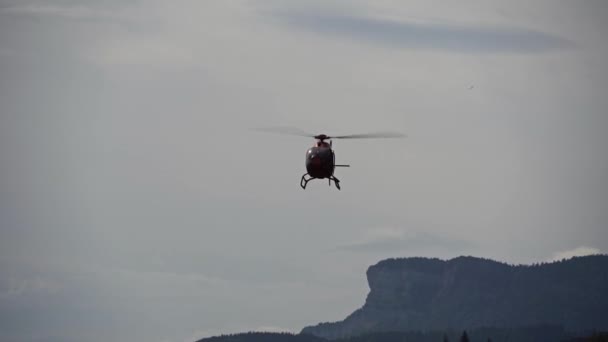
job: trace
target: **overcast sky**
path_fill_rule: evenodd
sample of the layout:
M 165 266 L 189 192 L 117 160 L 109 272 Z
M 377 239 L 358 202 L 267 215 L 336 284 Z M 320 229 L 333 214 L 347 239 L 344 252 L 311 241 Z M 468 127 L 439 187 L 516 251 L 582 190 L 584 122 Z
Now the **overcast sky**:
M 363 304 L 368 289 L 365 277 L 367 267 L 386 257 L 473 255 L 513 263 L 532 263 L 575 255 L 608 251 L 608 65 L 608 1 L 300 1 L 14 1 L 0 0 L 0 341 L 189 341 L 216 334 L 261 329 L 297 331 L 308 324 L 339 320 Z M 334 141 L 338 162 L 353 165 L 336 171 L 343 191 L 314 180 L 304 192 L 298 185 L 304 170 L 304 154 L 313 139 L 259 133 L 252 127 L 288 125 L 315 133 L 342 134 L 392 130 L 408 134 L 407 140 Z

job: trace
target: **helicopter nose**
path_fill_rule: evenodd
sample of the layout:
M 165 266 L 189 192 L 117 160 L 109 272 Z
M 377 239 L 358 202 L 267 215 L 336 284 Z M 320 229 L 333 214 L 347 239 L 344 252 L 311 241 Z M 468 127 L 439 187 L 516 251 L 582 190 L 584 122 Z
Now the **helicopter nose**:
M 315 169 L 318 169 L 321 165 L 321 157 L 317 155 L 314 155 L 310 156 L 310 166 Z
M 323 162 L 320 154 L 311 154 L 307 159 L 306 164 L 306 168 L 308 172 L 308 174 L 314 177 L 322 178 L 323 174 Z

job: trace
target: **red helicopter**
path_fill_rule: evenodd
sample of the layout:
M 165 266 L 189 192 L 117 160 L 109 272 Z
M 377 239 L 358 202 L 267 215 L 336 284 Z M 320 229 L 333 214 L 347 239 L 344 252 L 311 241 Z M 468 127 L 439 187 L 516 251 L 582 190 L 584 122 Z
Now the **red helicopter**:
M 307 172 L 302 176 L 300 184 L 304 190 L 308 182 L 314 179 L 323 179 L 327 178 L 330 186 L 333 181 L 337 189 L 340 190 L 340 180 L 334 176 L 334 171 L 336 167 L 350 167 L 350 165 L 338 164 L 335 163 L 335 154 L 332 148 L 332 143 L 331 139 L 359 139 L 382 138 L 401 138 L 406 136 L 402 134 L 394 132 L 383 132 L 363 134 L 357 134 L 334 136 L 329 136 L 325 134 L 312 135 L 294 128 L 288 127 L 273 127 L 269 128 L 263 128 L 257 130 L 268 132 L 310 137 L 317 140 L 316 144 L 307 150 L 305 162 Z

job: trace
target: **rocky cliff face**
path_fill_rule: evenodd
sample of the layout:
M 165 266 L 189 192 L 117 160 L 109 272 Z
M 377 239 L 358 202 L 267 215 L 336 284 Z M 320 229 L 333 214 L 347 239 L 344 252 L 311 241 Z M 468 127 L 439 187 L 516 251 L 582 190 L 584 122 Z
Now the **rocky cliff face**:
M 370 291 L 363 307 L 357 310 L 341 322 L 319 324 L 315 326 L 304 328 L 302 332 L 332 339 L 356 335 L 367 332 L 455 329 L 470 329 L 482 327 L 515 327 L 545 324 L 560 324 L 572 332 L 590 329 L 608 329 L 608 256 L 599 255 L 575 258 L 565 261 L 529 266 L 513 266 L 485 259 L 469 257 L 461 257 L 445 261 L 437 259 L 417 258 L 391 259 L 382 261 L 368 269 L 367 274 Z

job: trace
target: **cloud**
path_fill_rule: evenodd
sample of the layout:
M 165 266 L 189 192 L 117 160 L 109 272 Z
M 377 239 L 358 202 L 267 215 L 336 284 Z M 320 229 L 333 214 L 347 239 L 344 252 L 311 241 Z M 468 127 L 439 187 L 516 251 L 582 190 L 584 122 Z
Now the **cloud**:
M 0 57 L 8 57 L 16 55 L 16 51 L 13 49 L 0 47 Z
M 475 246 L 470 242 L 456 238 L 442 237 L 425 232 L 413 232 L 397 228 L 384 227 L 372 230 L 366 234 L 363 238 L 356 241 L 343 244 L 337 247 L 338 250 L 354 252 L 398 252 L 406 250 L 415 251 L 419 251 L 431 249 L 456 250 L 464 250 Z
M 576 248 L 568 250 L 555 253 L 553 255 L 548 261 L 556 261 L 564 259 L 569 259 L 573 257 L 590 255 L 601 254 L 600 250 L 596 248 L 584 246 L 581 246 Z
M 97 273 L 98 281 L 103 283 L 107 288 L 113 288 L 118 293 L 125 289 L 141 289 L 129 294 L 134 297 L 145 298 L 158 298 L 199 297 L 216 292 L 229 285 L 224 279 L 213 277 L 198 273 L 183 273 L 156 271 L 144 271 L 128 269 L 111 269 L 104 272 Z
M 575 46 L 572 42 L 564 38 L 540 31 L 515 27 L 499 27 L 484 25 L 461 25 L 443 22 L 399 21 L 353 15 L 348 15 L 328 13 L 320 13 L 312 11 L 289 11 L 275 14 L 281 21 L 294 28 L 314 32 L 325 36 L 329 35 L 348 38 L 356 41 L 381 44 L 385 46 L 401 48 L 446 50 L 464 53 L 538 53 L 569 48 Z
M 73 6 L 50 4 L 46 3 L 35 3 L 19 4 L 0 6 L 0 12 L 11 14 L 30 15 L 45 16 L 58 17 L 70 19 L 89 19 L 110 18 L 116 16 L 116 12 L 84 5 Z
M 249 332 L 291 333 L 296 333 L 293 329 L 289 329 L 271 325 L 264 325 L 252 329 L 247 327 L 242 327 L 231 331 L 211 329 L 212 330 L 197 330 L 192 333 L 185 338 L 181 339 L 176 339 L 175 341 L 187 342 L 196 341 L 200 339 L 212 337 L 217 336 L 235 334 Z M 172 342 L 172 339 L 169 339 L 162 342 Z
M 293 333 L 293 331 L 289 329 L 275 326 L 261 326 L 254 329 L 255 332 L 265 332 L 280 333 L 284 332 L 289 333 Z
M 196 59 L 192 51 L 188 48 L 171 42 L 167 40 L 156 39 L 125 39 L 113 41 L 91 50 L 86 56 L 91 62 L 100 65 L 112 65 L 135 66 L 139 65 L 154 66 L 191 66 L 196 64 Z
M 35 277 L 25 278 L 20 278 L 10 277 L 1 283 L 0 284 L 0 299 L 12 299 L 28 295 L 41 294 L 53 294 L 57 293 L 62 289 L 62 285 L 57 281 L 36 276 Z
M 193 332 L 193 333 L 182 339 L 181 339 L 175 341 L 188 342 L 197 341 L 203 338 L 204 338 L 221 335 L 223 333 L 221 332 L 212 332 L 208 330 L 197 330 Z M 163 341 L 164 342 L 172 342 L 171 338 Z

